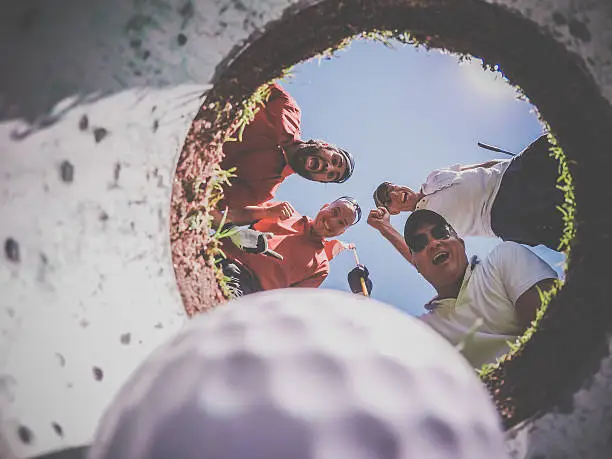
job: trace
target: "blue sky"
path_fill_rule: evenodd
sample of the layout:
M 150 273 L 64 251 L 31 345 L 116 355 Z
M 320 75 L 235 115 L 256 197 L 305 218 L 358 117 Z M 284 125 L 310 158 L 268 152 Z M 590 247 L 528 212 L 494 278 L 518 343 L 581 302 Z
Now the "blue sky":
M 363 220 L 339 238 L 356 244 L 360 261 L 369 268 L 374 285 L 372 297 L 393 305 L 413 315 L 424 313 L 423 304 L 433 297 L 435 292 L 377 231 L 366 224 L 367 213 L 373 207 L 372 192 L 379 183 L 386 180 L 418 188 L 431 170 L 455 164 L 473 164 L 507 156 L 478 148 L 477 141 L 493 144 L 512 152 L 519 152 L 544 131 L 534 109 L 527 101 L 517 99 L 513 90 L 500 73 L 482 71 L 478 60 L 460 65 L 456 56 L 398 44 L 393 50 L 379 43 L 357 40 L 330 60 L 314 59 L 296 66 L 290 77 L 280 81 L 302 108 L 302 139 L 317 138 L 326 140 L 352 152 L 356 159 L 356 169 L 351 179 L 343 184 L 323 184 L 307 181 L 295 175 L 288 178 L 278 190 L 276 200 L 288 200 L 301 214 L 313 217 L 322 205 L 342 195 L 351 195 L 358 200 L 364 213 Z M 322 287 L 348 291 L 346 275 L 355 265 L 352 251 L 345 251 L 332 260 L 330 274 Z M 477 254 L 483 258 L 501 240 L 489 238 L 465 238 L 468 255 Z M 563 255 L 540 246 L 533 250 L 562 274 Z M 402 233 L 407 213 L 392 217 L 392 223 Z

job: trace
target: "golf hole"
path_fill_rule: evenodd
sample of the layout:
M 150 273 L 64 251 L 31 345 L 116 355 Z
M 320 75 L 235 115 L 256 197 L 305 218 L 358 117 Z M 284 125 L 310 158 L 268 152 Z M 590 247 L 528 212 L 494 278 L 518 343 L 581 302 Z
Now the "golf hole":
M 612 140 L 608 127 L 612 121 L 611 110 L 594 83 L 575 58 L 533 24 L 499 7 L 483 3 L 463 4 L 428 1 L 411 4 L 399 1 L 366 1 L 347 4 L 324 2 L 288 13 L 231 54 L 218 69 L 204 104 L 192 125 L 179 160 L 173 186 L 171 234 L 175 272 L 185 306 L 189 314 L 209 309 L 224 300 L 209 258 L 205 256 L 208 240 L 206 222 L 207 188 L 215 177 L 223 140 L 242 114 L 243 104 L 259 86 L 282 75 L 284 69 L 331 48 L 360 32 L 387 31 L 395 35 L 407 32 L 424 46 L 477 57 L 490 65 L 498 64 L 510 81 L 522 89 L 549 125 L 565 156 L 564 167 L 570 172 L 575 195 L 576 213 L 572 221 L 575 231 L 564 288 L 553 298 L 537 330 L 526 344 L 483 377 L 506 427 L 511 427 L 528 418 L 555 408 L 571 409 L 571 393 L 594 371 L 605 349 L 606 328 L 611 316 L 602 272 L 596 268 L 597 259 L 607 248 L 608 217 L 584 204 L 594 198 L 600 201 L 611 193 L 595 183 L 605 183 L 604 173 L 612 159 L 600 154 Z

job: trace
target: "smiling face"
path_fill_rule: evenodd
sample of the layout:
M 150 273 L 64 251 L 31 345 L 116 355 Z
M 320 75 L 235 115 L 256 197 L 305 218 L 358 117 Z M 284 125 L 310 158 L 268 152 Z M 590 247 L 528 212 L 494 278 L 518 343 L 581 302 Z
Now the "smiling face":
M 385 182 L 376 189 L 377 203 L 387 208 L 387 209 L 392 216 L 404 211 L 414 211 L 417 203 L 420 198 L 419 194 L 408 187 Z
M 343 200 L 339 200 L 329 204 L 325 204 L 317 214 L 313 222 L 313 230 L 319 235 L 324 238 L 328 238 L 338 236 L 345 232 L 348 227 L 352 225 L 356 218 L 356 209 L 350 202 Z
M 332 149 L 323 148 L 315 144 L 302 143 L 296 150 L 289 163 L 296 173 L 310 180 L 321 182 L 337 182 L 346 174 L 347 164 L 346 158 L 340 153 Z
M 468 264 L 464 241 L 456 236 L 453 230 L 446 226 L 429 223 L 423 223 L 407 242 L 411 250 L 414 264 L 422 276 L 435 288 L 439 295 L 444 296 L 448 295 L 453 296 L 453 292 L 457 292 L 462 281 Z

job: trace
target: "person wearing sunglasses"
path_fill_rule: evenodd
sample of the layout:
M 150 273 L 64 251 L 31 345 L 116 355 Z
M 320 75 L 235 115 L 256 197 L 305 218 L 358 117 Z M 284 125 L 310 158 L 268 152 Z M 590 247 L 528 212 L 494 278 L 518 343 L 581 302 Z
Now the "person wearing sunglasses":
M 217 215 L 226 208 L 232 213 L 235 220 L 248 221 L 277 217 L 283 214 L 282 203 L 275 207 L 262 205 L 274 198 L 276 191 L 282 182 L 290 175 L 297 174 L 309 180 L 324 183 L 344 183 L 352 176 L 355 166 L 354 157 L 347 151 L 322 140 L 302 140 L 300 128 L 301 122 L 301 110 L 290 94 L 277 83 L 268 85 L 269 97 L 241 133 L 238 127 L 222 147 L 224 156 L 220 163 L 220 168 L 227 171 L 232 170 L 235 177 L 231 177 L 228 182 L 222 184 L 223 196 L 212 216 L 218 224 L 220 220 Z
M 352 246 L 333 238 L 342 234 L 361 219 L 361 209 L 355 198 L 343 196 L 328 204 L 323 205 L 314 219 L 301 215 L 292 208 L 288 218 L 265 218 L 254 223 L 245 231 L 234 232 L 222 239 L 222 249 L 226 257 L 217 263 L 229 280 L 228 285 L 234 296 L 241 296 L 259 291 L 292 287 L 319 287 L 327 277 L 330 268 L 329 263 L 337 254 Z
M 428 312 L 418 317 L 454 345 L 459 347 L 466 358 L 476 369 L 509 351 L 508 342 L 513 342 L 529 327 L 541 305 L 539 291 L 548 291 L 557 278 L 556 272 L 545 262 L 526 247 L 514 242 L 503 242 L 494 248 L 483 261 L 474 256 L 468 261 L 464 242 L 447 220 L 438 213 L 428 210 L 417 210 L 410 215 L 405 224 L 404 233 L 405 242 L 412 255 L 412 263 L 425 280 L 433 286 L 438 294 L 424 306 Z
M 557 186 L 559 162 L 550 155 L 548 137 L 544 134 L 511 160 L 493 160 L 482 164 L 466 166 L 455 165 L 447 169 L 436 170 L 430 173 L 418 191 L 405 186 L 383 181 L 372 194 L 376 207 L 368 216 L 368 224 L 376 229 L 400 251 L 405 258 L 410 259 L 409 250 L 403 245 L 402 236 L 389 224 L 389 216 L 421 209 L 433 210 L 444 216 L 462 237 L 471 236 L 495 237 L 532 246 L 542 244 L 557 251 L 564 228 L 562 212 L 557 208 L 564 202 L 564 193 Z

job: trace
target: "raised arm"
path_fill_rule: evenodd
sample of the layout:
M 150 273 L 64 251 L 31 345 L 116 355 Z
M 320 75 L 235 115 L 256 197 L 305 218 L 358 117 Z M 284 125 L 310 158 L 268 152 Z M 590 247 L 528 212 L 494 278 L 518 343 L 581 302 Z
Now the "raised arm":
M 371 210 L 368 216 L 367 223 L 374 228 L 378 230 L 383 237 L 388 240 L 403 257 L 413 265 L 412 255 L 409 248 L 405 242 L 403 235 L 398 232 L 390 223 L 390 215 L 387 209 L 383 207 L 379 207 L 379 208 Z
M 278 218 L 281 220 L 285 220 L 293 215 L 295 211 L 290 203 L 284 201 L 277 203 L 267 203 L 257 206 L 247 206 L 243 208 L 235 209 L 229 209 L 226 221 L 239 225 L 247 225 L 255 221 L 267 218 Z M 222 212 L 215 209 L 211 213 L 215 227 L 220 224 L 222 216 Z

